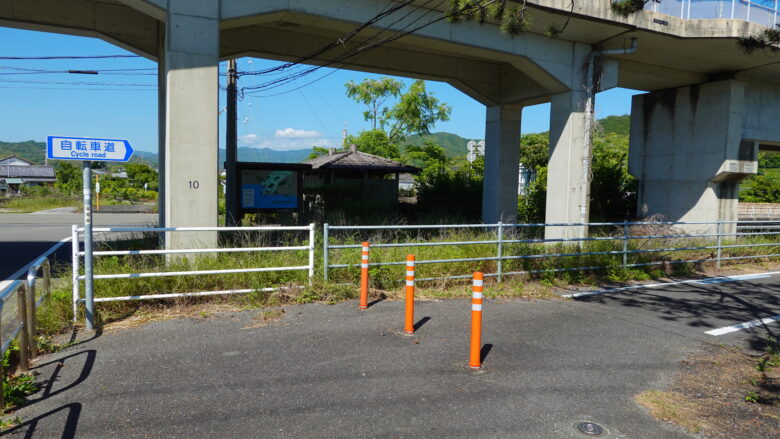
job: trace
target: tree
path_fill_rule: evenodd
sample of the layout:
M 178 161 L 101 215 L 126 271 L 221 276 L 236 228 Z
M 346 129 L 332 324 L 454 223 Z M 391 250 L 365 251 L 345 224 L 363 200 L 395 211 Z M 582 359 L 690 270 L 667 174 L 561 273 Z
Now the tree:
M 520 161 L 526 169 L 530 169 L 533 174 L 538 168 L 546 166 L 549 158 L 549 133 L 535 133 L 521 136 L 520 149 Z
M 611 0 L 610 7 L 611 10 L 618 15 L 625 17 L 640 11 L 649 3 L 659 3 L 661 0 Z
M 143 189 L 145 184 L 147 186 L 147 190 L 157 191 L 158 183 L 158 174 L 156 170 L 144 164 L 138 163 L 129 163 L 124 166 L 128 177 L 128 186 L 138 189 Z
M 73 195 L 80 191 L 82 187 L 82 173 L 80 168 L 67 161 L 57 161 L 55 165 L 55 188 L 64 195 Z
M 740 201 L 764 203 L 776 203 L 780 202 L 780 186 L 773 179 L 766 175 L 756 175 L 751 178 L 751 187 L 740 192 L 739 197 Z
M 388 136 L 386 132 L 380 129 L 362 131 L 356 136 L 351 135 L 347 137 L 347 144 L 350 145 L 354 144 L 360 151 L 387 158 L 396 160 L 401 158 L 399 145 L 391 140 Z
M 314 146 L 311 153 L 309 154 L 308 159 L 312 159 L 323 156 L 330 154 L 328 148 L 321 147 L 317 146 Z
M 436 168 L 446 168 L 448 161 L 444 148 L 433 142 L 425 140 L 421 146 L 415 145 L 407 145 L 405 151 L 405 159 L 406 163 L 419 168 L 425 171 Z
M 398 102 L 386 113 L 386 120 L 394 122 L 388 134 L 390 139 L 402 139 L 412 134 L 428 134 L 436 122 L 449 120 L 452 108 L 441 102 L 427 91 L 423 80 L 416 80 L 400 98 Z
M 367 105 L 368 109 L 363 114 L 365 121 L 372 121 L 372 129 L 374 130 L 383 128 L 384 118 L 389 109 L 383 105 L 390 98 L 399 96 L 403 84 L 399 81 L 386 77 L 378 80 L 370 79 L 365 79 L 359 83 L 351 81 L 345 84 L 347 91 L 347 96 L 357 102 Z
M 364 103 L 370 107 L 364 114 L 365 119 L 372 122 L 373 128 L 348 137 L 345 146 L 355 144 L 359 150 L 391 159 L 401 159 L 400 144 L 411 134 L 429 134 L 436 122 L 449 120 L 451 109 L 447 104 L 441 102 L 431 93 L 426 90 L 425 82 L 421 80 L 414 81 L 407 90 L 401 93 L 402 83 L 389 78 L 384 78 L 379 81 L 367 79 L 358 84 L 351 81 L 346 84 L 347 95 L 358 102 Z M 387 101 L 391 97 L 397 97 L 398 101 L 390 107 Z

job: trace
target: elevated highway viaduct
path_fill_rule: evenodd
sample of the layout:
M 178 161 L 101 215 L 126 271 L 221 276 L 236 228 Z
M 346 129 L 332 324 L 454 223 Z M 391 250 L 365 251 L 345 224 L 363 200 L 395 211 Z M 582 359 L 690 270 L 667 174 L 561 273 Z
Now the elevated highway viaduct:
M 642 183 L 639 197 L 641 214 L 663 213 L 669 220 L 708 221 L 736 219 L 737 182 L 756 172 L 756 150 L 778 148 L 780 138 L 780 57 L 767 52 L 744 53 L 735 43 L 740 36 L 762 32 L 768 25 L 737 19 L 685 19 L 648 9 L 625 18 L 611 13 L 608 0 L 528 0 L 529 30 L 511 39 L 500 32 L 498 22 L 429 22 L 441 15 L 447 2 L 411 1 L 403 11 L 370 24 L 342 44 L 333 44 L 399 1 L 371 0 L 7 0 L 0 3 L 0 25 L 28 29 L 99 37 L 159 63 L 159 122 L 161 185 L 160 223 L 166 226 L 213 226 L 217 224 L 218 62 L 241 55 L 325 65 L 340 68 L 444 81 L 486 106 L 486 156 L 483 213 L 484 222 L 511 221 L 516 217 L 516 189 L 521 111 L 524 106 L 551 101 L 549 174 L 546 219 L 547 223 L 578 222 L 588 217 L 588 128 L 596 92 L 619 86 L 648 92 L 633 98 L 630 170 Z M 168 246 L 213 245 L 217 237 L 206 232 L 169 237 Z M 584 227 L 548 229 L 548 237 L 572 237 L 586 233 Z M 661 0 L 662 12 L 680 0 Z M 547 35 L 551 25 L 564 31 L 552 37 Z M 360 47 L 371 47 L 353 56 L 345 56 Z M 690 0 L 697 5 L 716 0 Z M 196 190 L 187 182 L 200 181 Z

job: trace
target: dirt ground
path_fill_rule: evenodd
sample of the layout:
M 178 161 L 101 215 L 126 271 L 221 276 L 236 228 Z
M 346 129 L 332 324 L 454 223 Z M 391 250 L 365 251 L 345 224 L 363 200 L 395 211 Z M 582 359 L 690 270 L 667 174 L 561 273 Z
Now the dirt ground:
M 681 363 L 682 371 L 675 379 L 671 389 L 665 391 L 651 390 L 636 396 L 636 401 L 647 408 L 658 418 L 681 426 L 706 438 L 720 439 L 749 438 L 760 438 L 775 439 L 780 437 L 780 355 L 769 356 L 746 352 L 736 348 L 719 345 L 708 345 L 704 351 L 694 355 Z M 774 367 L 766 363 L 763 374 L 758 368 L 762 358 L 775 363 Z

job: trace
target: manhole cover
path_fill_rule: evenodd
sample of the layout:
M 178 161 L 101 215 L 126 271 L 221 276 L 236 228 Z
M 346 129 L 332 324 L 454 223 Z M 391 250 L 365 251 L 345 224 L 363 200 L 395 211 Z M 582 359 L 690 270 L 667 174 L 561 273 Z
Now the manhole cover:
M 591 422 L 579 422 L 576 426 L 579 431 L 585 434 L 595 436 L 603 434 L 604 430 L 601 426 L 595 423 Z

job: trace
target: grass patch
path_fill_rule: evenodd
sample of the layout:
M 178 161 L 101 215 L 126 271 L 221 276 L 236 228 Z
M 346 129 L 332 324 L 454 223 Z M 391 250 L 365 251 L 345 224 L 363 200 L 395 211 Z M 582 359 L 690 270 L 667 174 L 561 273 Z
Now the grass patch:
M 80 208 L 83 201 L 77 198 L 59 197 L 15 197 L 0 201 L 0 208 L 8 209 L 18 213 L 27 213 L 57 208 L 68 207 Z
M 705 351 L 694 355 L 681 363 L 682 371 L 676 378 L 671 390 L 666 391 L 652 390 L 643 392 L 635 397 L 636 402 L 648 408 L 653 416 L 678 425 L 709 438 L 762 437 L 780 437 L 780 400 L 779 389 L 780 375 L 775 366 L 767 366 L 777 359 L 777 342 L 769 339 L 765 352 L 760 357 L 733 347 L 708 345 Z
M 317 302 L 333 303 L 356 298 L 360 275 L 359 267 L 329 269 L 330 284 L 322 281 L 322 235 L 315 243 L 317 265 L 313 284 L 309 285 L 306 271 L 293 271 L 95 280 L 95 297 L 107 297 L 245 289 L 253 289 L 252 293 L 242 295 L 101 303 L 96 305 L 102 324 L 128 319 L 138 323 L 154 318 L 151 314 L 182 315 L 192 311 L 188 307 L 263 308 Z M 622 239 L 605 239 L 576 245 L 529 242 L 504 242 L 502 255 L 516 258 L 503 260 L 504 283 L 497 284 L 495 277 L 487 277 L 485 294 L 489 297 L 540 299 L 556 298 L 555 287 L 576 287 L 647 280 L 669 275 L 688 276 L 704 269 L 714 268 L 713 253 L 710 249 L 673 252 L 631 253 L 626 256 L 628 264 L 649 264 L 635 267 L 623 267 Z M 371 247 L 370 262 L 403 262 L 398 265 L 373 266 L 369 269 L 372 298 L 402 298 L 406 254 L 413 253 L 418 261 L 484 258 L 488 260 L 432 264 L 417 263 L 417 298 L 424 299 L 470 296 L 469 278 L 472 272 L 496 273 L 497 243 L 435 246 L 401 247 Z M 136 273 L 269 267 L 304 266 L 308 264 L 308 251 L 299 250 L 278 252 L 229 253 L 172 257 L 160 255 L 96 257 L 94 274 Z M 480 229 L 403 229 L 374 231 L 331 231 L 331 245 L 357 245 L 364 241 L 386 244 L 470 241 L 490 241 L 496 238 L 495 231 Z M 219 247 L 238 247 L 300 246 L 306 243 L 305 233 L 296 232 L 225 232 L 219 234 Z M 57 333 L 70 324 L 71 313 L 69 273 L 60 273 L 65 280 L 52 294 L 48 304 L 40 310 L 39 325 L 44 335 Z M 712 240 L 679 236 L 682 232 L 668 228 L 631 228 L 631 236 L 660 235 L 673 237 L 651 240 L 641 238 L 629 240 L 629 250 L 713 245 Z M 137 234 L 133 236 L 124 235 L 122 240 L 99 244 L 101 250 L 126 250 L 158 248 L 155 234 Z M 780 253 L 780 246 L 752 246 L 761 243 L 773 243 L 767 236 L 749 236 L 738 241 L 751 247 L 723 249 L 723 256 Z M 360 262 L 360 248 L 330 250 L 329 264 L 355 264 Z M 541 237 L 542 228 L 529 229 L 506 230 L 505 241 L 532 241 Z M 606 238 L 623 238 L 622 227 L 592 227 L 590 236 Z M 438 278 L 464 275 L 465 279 L 420 281 L 421 278 Z M 677 262 L 702 259 L 703 263 Z M 568 256 L 548 257 L 557 252 Z M 279 291 L 262 291 L 277 287 Z M 83 322 L 83 314 L 76 319 Z
M 667 392 L 656 390 L 648 390 L 636 396 L 634 401 L 648 408 L 653 416 L 657 418 L 683 427 L 692 432 L 697 433 L 701 432 L 703 428 L 702 420 L 697 417 L 695 407 L 691 404 L 680 394 L 673 392 Z

